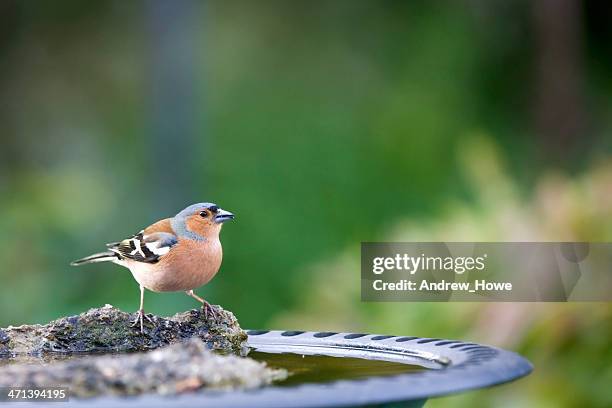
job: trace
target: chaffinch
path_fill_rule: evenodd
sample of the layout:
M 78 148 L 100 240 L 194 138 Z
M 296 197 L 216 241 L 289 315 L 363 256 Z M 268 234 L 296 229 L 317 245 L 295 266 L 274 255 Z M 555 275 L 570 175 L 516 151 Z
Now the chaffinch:
M 144 313 L 144 294 L 145 288 L 155 292 L 183 291 L 201 303 L 206 315 L 214 312 L 207 301 L 195 294 L 193 290 L 209 282 L 219 270 L 222 260 L 222 247 L 218 236 L 224 222 L 234 219 L 234 215 L 212 203 L 198 203 L 188 206 L 172 218 L 163 219 L 149 226 L 133 236 L 122 241 L 107 244 L 107 251 L 94 254 L 71 263 L 72 266 L 100 262 L 112 262 L 128 268 L 140 286 L 140 306 L 137 317 L 133 325 L 140 323 L 141 332 L 144 332 L 143 317 L 151 321 Z

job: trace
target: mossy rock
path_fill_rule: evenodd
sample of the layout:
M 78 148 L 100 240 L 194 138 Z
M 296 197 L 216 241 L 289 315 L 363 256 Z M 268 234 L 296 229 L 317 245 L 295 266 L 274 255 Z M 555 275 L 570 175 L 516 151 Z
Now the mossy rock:
M 44 325 L 25 325 L 0 329 L 0 356 L 37 355 L 48 353 L 87 353 L 147 351 L 192 338 L 199 338 L 210 349 L 239 353 L 245 349 L 247 335 L 240 327 L 234 315 L 218 306 L 212 306 L 216 313 L 214 318 L 207 318 L 202 310 L 192 310 L 174 315 L 168 318 L 150 315 L 152 322 L 145 321 L 145 330 L 142 334 L 139 326 L 131 326 L 138 314 L 124 312 L 109 305 L 93 309 L 79 315 L 61 318 Z

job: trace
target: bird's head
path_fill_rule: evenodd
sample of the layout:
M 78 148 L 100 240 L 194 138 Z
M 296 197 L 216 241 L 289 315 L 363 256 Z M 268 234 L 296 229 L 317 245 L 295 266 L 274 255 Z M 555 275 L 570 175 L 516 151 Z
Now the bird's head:
M 203 237 L 210 237 L 218 234 L 224 222 L 234 219 L 234 214 L 228 211 L 222 209 L 214 203 L 198 203 L 190 206 L 181 211 L 175 218 L 183 220 L 187 230 Z

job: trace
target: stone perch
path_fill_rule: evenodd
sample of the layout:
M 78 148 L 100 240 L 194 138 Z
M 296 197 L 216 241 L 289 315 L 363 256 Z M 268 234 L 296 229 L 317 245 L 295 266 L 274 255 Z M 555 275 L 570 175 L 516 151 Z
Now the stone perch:
M 16 386 L 21 387 L 68 387 L 70 396 L 83 398 L 104 395 L 134 395 L 149 393 L 168 395 L 207 389 L 245 389 L 259 387 L 287 377 L 287 371 L 280 369 L 274 369 L 252 359 L 229 354 L 247 354 L 246 333 L 240 328 L 234 314 L 214 305 L 215 318 L 207 318 L 202 310 L 192 310 L 169 317 L 150 316 L 153 323 L 147 321 L 145 333 L 140 333 L 140 326 L 131 326 L 137 313 L 125 313 L 109 305 L 74 316 L 61 318 L 44 325 L 25 325 L 0 329 L 0 387 Z M 223 351 L 221 355 L 214 353 L 211 349 Z
M 36 364 L 19 364 L 0 367 L 0 387 L 67 387 L 70 397 L 84 398 L 105 395 L 123 396 L 150 393 L 169 395 L 208 389 L 223 390 L 256 388 L 269 384 L 274 381 L 286 378 L 286 370 L 268 368 L 265 363 L 233 355 L 218 355 L 210 351 L 201 340 L 194 338 L 183 343 L 175 344 L 151 352 L 101 356 L 78 356 L 71 360 L 44 365 Z
M 100 308 L 92 309 L 79 315 L 61 318 L 44 325 L 25 325 L 14 327 L 0 328 L 0 357 L 11 357 L 27 355 L 43 355 L 47 353 L 90 353 L 147 351 L 195 337 L 200 339 L 208 348 L 238 353 L 243 352 L 246 344 L 247 335 L 240 327 L 234 315 L 218 306 L 213 306 L 216 318 L 206 318 L 201 310 L 193 310 L 177 314 L 168 318 L 149 315 L 154 323 L 145 322 L 145 332 L 140 334 L 140 327 L 131 327 L 137 313 L 127 313 L 108 305 Z

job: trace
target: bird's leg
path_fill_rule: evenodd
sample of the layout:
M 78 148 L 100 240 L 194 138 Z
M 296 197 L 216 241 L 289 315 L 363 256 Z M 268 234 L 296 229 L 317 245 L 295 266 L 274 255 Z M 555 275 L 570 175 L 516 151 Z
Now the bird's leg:
M 206 318 L 211 317 L 216 318 L 218 314 L 217 312 L 207 301 L 195 294 L 193 290 L 188 290 L 190 291 L 185 291 L 186 294 L 191 297 L 202 303 L 202 308 L 204 311 Z
M 131 326 L 133 327 L 139 324 L 140 324 L 140 327 L 141 333 L 144 333 L 144 329 L 143 320 L 145 318 L 151 323 L 153 323 L 152 319 L 149 317 L 144 313 L 144 293 L 145 289 L 141 284 L 140 289 L 140 307 L 138 311 L 136 319 L 133 322 Z

